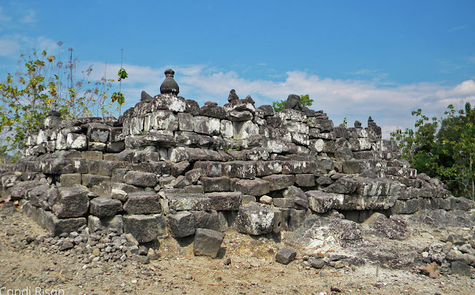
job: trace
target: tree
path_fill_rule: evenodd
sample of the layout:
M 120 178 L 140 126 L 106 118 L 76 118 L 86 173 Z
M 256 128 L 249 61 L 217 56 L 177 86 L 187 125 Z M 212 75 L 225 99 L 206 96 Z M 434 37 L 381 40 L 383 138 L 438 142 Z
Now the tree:
M 466 103 L 464 108 L 456 111 L 453 105 L 449 105 L 444 117 L 440 118 L 435 117 L 430 119 L 427 116 L 423 115 L 421 110 L 414 111 L 412 114 L 418 117 L 415 124 L 415 131 L 407 128 L 404 132 L 399 129 L 390 134 L 398 142 L 402 153 L 402 157 L 410 162 L 412 167 L 432 177 L 435 177 L 443 181 L 456 196 L 463 196 L 469 198 L 475 198 L 475 173 L 474 169 L 475 153 L 475 109 L 472 108 L 470 103 Z
M 75 74 L 78 61 L 73 58 L 73 49 L 69 47 L 70 55 L 69 62 L 63 63 L 54 56 L 49 56 L 45 50 L 40 53 L 34 51 L 30 56 L 21 55 L 22 61 L 20 69 L 14 76 L 9 73 L 5 82 L 0 83 L 0 133 L 5 137 L 0 152 L 12 152 L 19 156 L 20 150 L 25 147 L 28 133 L 39 131 L 40 124 L 50 111 L 58 111 L 64 119 L 92 116 L 97 110 L 93 110 L 100 105 L 100 100 L 106 97 L 112 81 L 104 78 L 100 81 L 93 83 L 88 79 L 92 71 L 92 67 L 87 68 L 83 73 L 83 77 L 78 80 Z M 103 114 L 109 112 L 104 107 L 99 111 Z M 58 45 L 62 45 L 61 41 Z
M 311 100 L 308 94 L 304 95 L 301 95 L 300 98 L 300 102 L 303 107 L 308 107 L 312 105 L 314 101 L 312 98 Z M 286 102 L 286 100 L 283 100 L 279 102 L 274 101 L 272 104 L 273 104 L 273 108 L 275 112 L 278 112 L 283 110 Z

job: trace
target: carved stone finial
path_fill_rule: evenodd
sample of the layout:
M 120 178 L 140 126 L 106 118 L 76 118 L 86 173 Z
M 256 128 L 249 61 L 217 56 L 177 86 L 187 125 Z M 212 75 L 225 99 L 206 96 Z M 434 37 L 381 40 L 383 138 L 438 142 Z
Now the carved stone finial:
M 290 94 L 288 97 L 286 103 L 285 101 L 284 109 L 293 109 L 301 111 L 303 110 L 303 108 L 300 102 L 300 96 L 295 94 Z
M 175 72 L 171 69 L 167 69 L 164 73 L 165 73 L 166 77 L 160 87 L 160 93 L 163 94 L 169 94 L 178 95 L 179 91 L 179 87 L 175 80 L 174 81 L 174 76 Z
M 228 102 L 230 102 L 230 103 L 234 101 L 239 100 L 239 96 L 237 95 L 235 90 L 233 89 L 232 89 L 229 94 L 228 98 Z

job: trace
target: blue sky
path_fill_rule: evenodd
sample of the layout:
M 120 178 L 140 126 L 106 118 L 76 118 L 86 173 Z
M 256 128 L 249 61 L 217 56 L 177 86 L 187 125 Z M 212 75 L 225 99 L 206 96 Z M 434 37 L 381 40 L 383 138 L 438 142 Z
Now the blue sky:
M 324 110 L 338 126 L 346 117 L 351 127 L 356 119 L 362 121 L 365 127 L 369 115 L 383 128 L 385 135 L 396 128 L 413 127 L 414 120 L 410 111 L 420 108 L 429 115 L 442 115 L 449 102 L 460 106 L 467 101 L 475 102 L 475 0 L 425 1 L 246 1 L 140 1 L 71 1 L 3 0 L 0 4 L 0 81 L 4 80 L 8 72 L 14 73 L 18 68 L 17 62 L 21 53 L 28 53 L 33 47 L 58 56 L 59 47 L 55 43 L 62 41 L 62 59 L 68 54 L 67 48 L 74 48 L 74 54 L 84 68 L 92 64 L 94 79 L 100 79 L 104 74 L 104 66 L 107 61 L 107 77 L 114 77 L 120 67 L 121 53 L 123 48 L 123 65 L 130 77 L 122 83 L 122 91 L 126 96 L 126 108 L 133 106 L 140 98 L 142 89 L 153 95 L 158 94 L 164 71 L 168 66 L 176 70 L 175 79 L 180 86 L 180 95 L 199 102 L 214 101 L 222 105 L 226 103 L 229 91 L 234 88 L 241 98 L 251 94 L 257 106 L 286 98 L 290 94 L 309 94 L 314 101 L 313 110 Z

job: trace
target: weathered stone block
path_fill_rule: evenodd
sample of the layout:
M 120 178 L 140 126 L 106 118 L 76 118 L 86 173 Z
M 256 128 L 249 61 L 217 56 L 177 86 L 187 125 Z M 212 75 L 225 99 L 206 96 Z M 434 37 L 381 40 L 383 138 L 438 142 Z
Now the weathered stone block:
M 201 177 L 200 180 L 202 183 L 205 192 L 220 192 L 229 191 L 230 189 L 230 178 L 228 177 Z
M 90 201 L 90 214 L 100 217 L 113 216 L 122 211 L 122 202 L 116 199 L 110 198 L 112 197 L 108 197 L 102 196 L 104 197 L 99 197 L 94 199 Z
M 358 180 L 353 179 L 349 178 L 340 178 L 337 180 L 332 184 L 324 189 L 324 191 L 329 193 L 346 194 L 351 194 L 355 192 L 359 185 Z
M 220 133 L 220 128 L 221 124 L 219 119 L 202 116 L 196 116 L 194 117 L 193 118 L 193 127 L 194 125 L 193 131 L 197 133 L 211 135 L 219 135 Z
M 220 249 L 223 240 L 225 236 L 225 234 L 221 232 L 213 230 L 201 228 L 197 228 L 195 232 L 193 247 L 193 251 L 195 256 L 209 256 L 213 258 L 216 258 Z
M 26 192 L 27 195 L 31 205 L 45 209 L 49 209 L 50 207 L 49 203 L 48 202 L 48 196 L 49 186 L 47 185 L 40 185 L 35 187 L 34 187 Z
M 151 114 L 149 118 L 149 125 L 146 124 L 147 120 L 144 121 L 144 130 L 148 131 L 153 129 L 156 130 L 161 130 L 174 131 L 178 130 L 179 126 L 179 122 L 177 116 L 174 115 L 172 111 L 164 110 L 158 110 Z M 147 117 L 144 118 L 147 119 Z
M 233 133 L 234 139 L 239 140 L 243 140 L 259 134 L 259 127 L 251 121 L 247 121 L 243 122 L 232 122 L 233 124 Z
M 94 232 L 99 230 L 100 231 L 104 230 L 108 232 L 114 232 L 120 234 L 122 234 L 124 230 L 123 231 L 124 226 L 123 217 L 122 215 L 109 216 L 100 218 L 96 216 L 92 215 L 88 215 L 88 226 L 91 231 Z
M 98 151 L 82 151 L 81 153 L 81 157 L 86 160 L 92 160 L 99 161 L 103 160 L 103 153 L 102 153 Z
M 179 213 L 168 215 L 168 222 L 170 230 L 171 235 L 176 238 L 181 238 L 189 236 L 195 234 L 195 226 L 194 228 L 195 222 L 194 215 L 187 211 L 180 211 Z
M 210 210 L 212 211 L 192 211 L 193 216 L 194 214 L 195 222 L 195 228 L 204 228 L 219 231 L 223 231 L 227 229 L 227 223 L 225 227 L 223 227 L 220 217 L 220 215 L 217 211 L 213 210 Z
M 144 172 L 136 171 L 129 171 L 124 177 L 125 182 L 130 185 L 133 185 L 141 187 L 154 187 L 157 183 L 157 178 L 155 173 Z
M 183 161 L 183 162 L 176 163 L 171 166 L 171 174 L 176 177 L 180 176 L 190 165 L 191 164 L 187 161 Z
M 228 139 L 233 137 L 234 134 L 233 133 L 234 130 L 232 122 L 228 120 L 221 120 L 221 125 L 220 130 L 223 137 Z
M 280 250 L 276 253 L 275 260 L 278 262 L 282 264 L 288 264 L 294 260 L 297 254 L 297 251 L 293 249 L 285 248 Z
M 209 193 L 205 195 L 210 199 L 211 207 L 212 209 L 220 211 L 237 210 L 238 210 L 241 203 L 242 192 L 215 192 L 213 193 Z
M 198 168 L 199 169 L 194 169 L 189 171 L 185 173 L 185 177 L 191 182 L 189 183 L 196 184 L 200 178 L 202 174 L 202 169 Z
M 37 212 L 37 221 L 39 225 L 45 228 L 54 236 L 58 236 L 64 233 L 69 233 L 73 231 L 77 231 L 78 229 L 86 224 L 86 218 L 82 217 L 76 218 L 65 218 L 63 219 L 59 218 L 50 211 L 46 211 L 38 207 Z
M 125 150 L 125 144 L 122 140 L 121 142 L 111 142 L 107 143 L 106 150 L 106 152 L 111 153 L 119 153 Z
M 166 197 L 168 200 L 168 205 L 170 209 L 178 211 L 198 211 L 202 210 L 206 211 L 211 209 L 210 199 L 206 196 L 202 194 L 193 194 L 189 193 L 179 194 L 172 194 L 174 193 L 168 194 L 167 192 Z
M 67 218 L 80 217 L 86 215 L 89 205 L 89 199 L 88 195 L 89 191 L 88 189 L 82 186 L 78 186 L 74 187 L 62 187 L 58 188 L 58 192 L 56 200 L 52 200 L 52 210 L 58 218 Z
M 302 187 L 314 187 L 316 184 L 315 179 L 315 175 L 313 174 L 299 174 L 295 175 L 295 182 L 297 186 Z
M 317 169 L 316 162 L 306 161 L 298 161 L 294 160 L 296 161 L 283 161 L 282 164 L 282 173 L 285 174 L 307 174 L 312 173 Z
M 316 190 L 312 190 L 305 192 L 308 198 L 308 202 L 309 208 L 313 211 L 317 213 L 324 213 L 336 208 L 340 207 L 344 200 L 344 195 L 340 194 L 326 193 L 322 191 Z
M 274 198 L 273 201 L 275 207 L 284 208 L 293 208 L 294 206 L 294 200 L 290 198 Z
M 144 243 L 152 241 L 156 239 L 159 235 L 161 230 L 163 230 L 163 217 L 159 214 L 154 215 L 128 215 L 124 216 L 124 232 L 132 234 L 136 240 L 140 243 Z
M 472 274 L 472 268 L 467 264 L 463 262 L 459 261 L 455 261 L 451 262 L 451 270 L 452 274 L 456 274 L 462 276 L 470 277 Z
M 281 209 L 275 208 L 273 209 L 274 213 L 274 217 L 273 232 L 276 233 L 280 233 L 281 231 L 288 230 L 288 222 L 290 215 L 290 209 L 286 209 L 282 208 Z
M 136 193 L 128 194 L 126 203 L 124 205 L 124 210 L 129 214 L 146 214 L 161 213 L 161 207 L 158 196 L 155 193 L 141 192 Z
M 218 177 L 223 176 L 223 167 L 222 163 L 218 162 L 204 161 L 197 161 L 194 166 L 194 170 L 199 169 L 201 170 L 204 176 L 213 177 Z
M 177 114 L 178 118 L 179 130 L 182 131 L 193 131 L 193 116 L 189 113 L 181 113 Z
M 71 149 L 80 150 L 86 150 L 88 146 L 88 140 L 86 135 L 82 134 L 73 133 L 69 133 L 66 138 L 66 144 L 67 148 Z
M 113 169 L 122 168 L 127 168 L 128 164 L 128 162 L 116 161 L 103 161 L 89 160 L 87 161 L 88 165 L 88 172 L 89 174 L 93 174 L 107 176 L 111 177 Z
M 413 214 L 418 211 L 420 210 L 420 204 L 419 199 L 411 199 L 406 201 L 400 200 L 396 200 L 393 207 L 391 209 L 391 214 Z
M 88 127 L 87 134 L 90 140 L 96 142 L 100 142 L 105 143 L 108 141 L 110 132 L 109 129 L 110 127 L 104 124 L 96 123 L 92 123 L 88 125 Z
M 252 235 L 261 235 L 271 233 L 273 229 L 274 219 L 274 211 L 270 208 L 251 203 L 249 205 L 240 207 L 238 215 L 236 218 L 236 224 L 238 232 L 246 233 Z
M 293 175 L 271 175 L 269 176 L 263 177 L 263 181 L 264 180 L 269 182 L 270 190 L 272 191 L 281 190 L 289 187 L 293 185 L 295 181 L 295 176 Z
M 101 183 L 105 181 L 109 181 L 110 179 L 110 177 L 106 176 L 91 174 L 83 174 L 82 177 L 82 184 L 87 187 L 90 188 Z
M 283 196 L 284 198 L 288 198 L 292 200 L 294 204 L 294 207 L 307 209 L 309 205 L 309 201 L 307 196 L 303 190 L 297 187 L 293 186 L 291 186 L 283 192 Z
M 253 162 L 243 161 L 231 161 L 233 162 L 229 162 L 222 164 L 223 168 L 223 173 L 227 176 L 232 178 L 251 179 L 255 178 L 256 174 L 256 166 Z
M 81 174 L 77 173 L 73 173 L 75 174 L 62 174 L 60 177 L 61 186 L 64 187 L 70 187 L 81 184 Z
M 289 230 L 293 231 L 296 230 L 304 225 L 306 217 L 307 217 L 307 210 L 290 209 L 290 215 L 288 223 L 289 229 Z
M 243 194 L 257 196 L 261 196 L 266 194 L 270 192 L 270 186 L 269 182 L 261 179 L 248 180 L 244 179 L 245 180 L 238 180 L 234 186 L 234 190 L 242 192 Z
M 370 169 L 370 164 L 368 161 L 362 160 L 348 160 L 350 161 L 346 161 L 342 162 L 342 172 L 346 174 L 358 174 L 366 170 Z

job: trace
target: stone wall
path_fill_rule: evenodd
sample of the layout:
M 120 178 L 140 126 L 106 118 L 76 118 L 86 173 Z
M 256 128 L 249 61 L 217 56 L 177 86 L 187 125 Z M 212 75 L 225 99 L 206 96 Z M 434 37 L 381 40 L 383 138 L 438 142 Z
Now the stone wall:
M 240 99 L 234 94 L 224 106 L 209 102 L 200 108 L 197 102 L 171 94 L 164 94 L 140 102 L 118 119 L 89 118 L 64 121 L 55 112 L 49 115 L 38 134 L 30 134 L 23 158 L 15 165 L 2 165 L 1 183 L 4 197 L 21 201 L 24 211 L 56 235 L 76 230 L 86 225 L 91 229 L 130 233 L 142 244 L 169 235 L 178 238 L 194 235 L 196 229 L 203 228 L 221 231 L 231 228 L 253 235 L 298 229 L 311 214 L 329 215 L 338 211 L 351 220 L 363 221 L 374 212 L 393 214 L 412 214 L 423 209 L 469 210 L 472 204 L 467 200 L 453 197 L 438 180 L 419 174 L 405 161 L 399 160 L 399 152 L 395 143 L 381 138 L 381 130 L 370 117 L 366 129 L 357 121 L 354 127 L 335 126 L 323 111 L 313 111 L 295 104 L 276 114 L 270 106 L 255 107 L 252 98 Z

